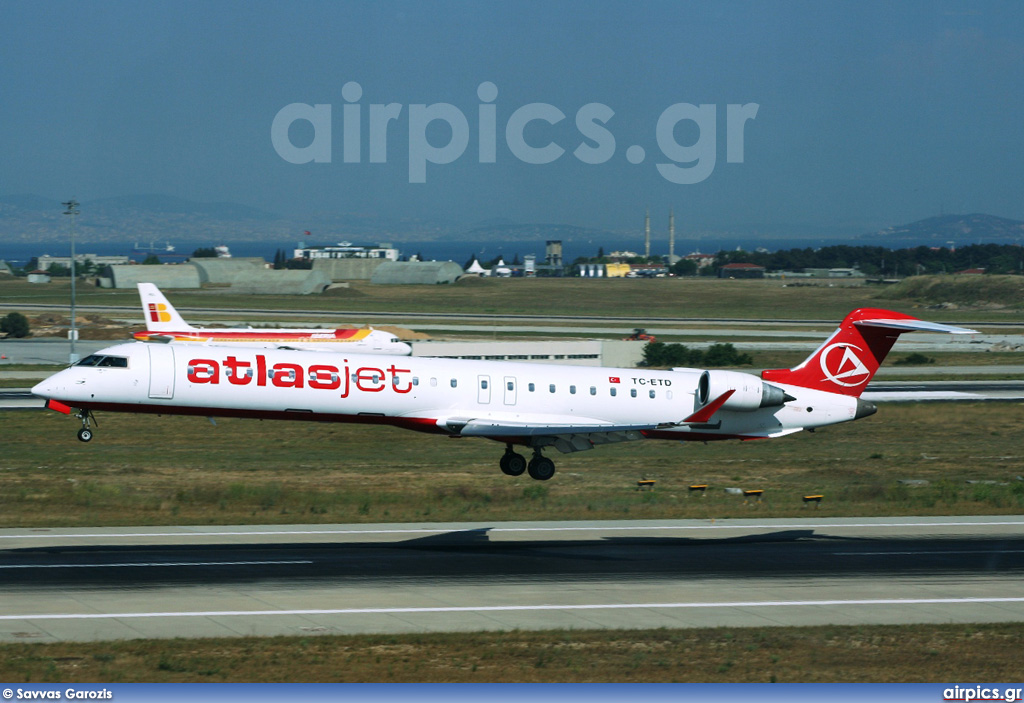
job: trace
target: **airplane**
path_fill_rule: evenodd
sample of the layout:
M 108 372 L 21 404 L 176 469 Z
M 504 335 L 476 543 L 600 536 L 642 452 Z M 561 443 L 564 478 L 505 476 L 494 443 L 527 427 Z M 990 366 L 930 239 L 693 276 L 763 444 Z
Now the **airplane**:
M 498 467 L 512 477 L 527 471 L 532 478 L 545 481 L 555 474 L 555 464 L 541 452 L 550 447 L 567 454 L 604 444 L 643 439 L 694 441 L 767 439 L 874 415 L 877 407 L 859 396 L 901 333 L 915 330 L 970 335 L 974 330 L 923 321 L 903 313 L 867 308 L 853 311 L 818 349 L 796 368 L 765 370 L 760 377 L 739 371 L 680 368 L 657 370 L 414 357 L 402 358 L 286 350 L 126 343 L 103 349 L 34 386 L 32 393 L 46 399 L 47 408 L 70 415 L 75 408 L 82 425 L 77 438 L 90 441 L 93 411 L 102 411 L 381 424 L 454 437 L 484 437 L 507 445 Z M 529 461 L 514 448 L 523 446 L 534 453 Z
M 142 342 L 227 344 L 263 348 L 284 348 L 323 351 L 344 350 L 348 353 L 411 355 L 411 346 L 390 333 L 371 329 L 265 329 L 243 328 L 219 329 L 197 328 L 187 324 L 154 283 L 137 283 L 147 330 L 134 333 L 134 339 Z

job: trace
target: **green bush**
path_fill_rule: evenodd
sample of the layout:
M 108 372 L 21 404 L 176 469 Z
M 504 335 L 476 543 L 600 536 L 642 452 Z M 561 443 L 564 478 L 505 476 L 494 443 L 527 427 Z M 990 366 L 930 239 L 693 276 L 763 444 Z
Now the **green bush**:
M 703 352 L 697 349 L 691 349 L 681 344 L 670 344 L 659 342 L 649 342 L 643 349 L 643 359 L 639 365 L 643 367 L 683 367 L 706 366 L 716 367 L 750 365 L 754 363 L 751 355 L 739 353 L 731 343 L 719 344 L 714 344 Z
M 29 336 L 30 332 L 30 326 L 28 320 L 23 314 L 13 311 L 0 320 L 0 332 L 5 333 L 7 337 L 21 338 Z

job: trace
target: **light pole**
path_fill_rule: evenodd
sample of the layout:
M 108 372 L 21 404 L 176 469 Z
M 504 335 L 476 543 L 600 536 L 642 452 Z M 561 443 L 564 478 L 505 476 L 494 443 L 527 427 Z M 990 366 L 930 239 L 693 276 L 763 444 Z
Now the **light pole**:
M 75 243 L 75 219 L 79 213 L 78 208 L 79 204 L 74 198 L 61 204 L 66 207 L 64 214 L 70 216 L 70 235 L 71 251 L 70 264 L 71 286 L 71 324 L 69 332 L 70 346 L 70 363 L 75 364 L 79 359 L 75 345 L 78 334 L 76 326 L 76 266 Z

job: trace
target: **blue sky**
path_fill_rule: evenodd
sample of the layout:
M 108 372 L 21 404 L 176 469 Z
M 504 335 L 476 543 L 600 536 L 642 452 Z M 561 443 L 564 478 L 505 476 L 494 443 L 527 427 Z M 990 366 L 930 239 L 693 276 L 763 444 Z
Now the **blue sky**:
M 982 212 L 1024 220 L 1024 8 L 1015 2 L 175 2 L 0 2 L 0 192 L 89 199 L 140 193 L 160 193 L 204 201 L 233 201 L 296 217 L 318 212 L 345 212 L 472 223 L 499 217 L 520 222 L 557 222 L 615 229 L 639 227 L 647 206 L 658 224 L 675 208 L 679 230 L 782 230 L 791 226 L 857 233 L 946 212 Z M 426 163 L 425 183 L 410 183 L 410 159 L 424 150 L 411 128 L 414 105 L 448 104 L 467 119 L 467 146 L 449 163 Z M 329 162 L 290 163 L 275 149 L 270 128 L 281 109 L 294 104 L 331 106 Z M 555 144 L 565 152 L 549 163 L 528 163 L 511 146 L 506 126 L 513 114 L 535 115 L 534 103 L 551 106 L 566 117 L 554 124 L 535 118 L 517 132 L 532 149 Z M 672 156 L 657 138 L 658 119 L 679 103 L 715 109 L 715 135 L 689 117 L 668 123 L 669 146 L 694 147 L 685 157 Z M 578 110 L 593 103 L 610 108 L 612 117 L 589 128 L 606 144 L 599 163 L 585 163 L 573 153 L 578 146 L 600 147 L 575 124 Z M 360 162 L 345 162 L 343 85 L 359 84 Z M 481 156 L 478 87 L 486 81 L 496 86 L 493 164 Z M 386 162 L 369 162 L 369 117 L 372 104 L 401 108 L 386 130 Z M 756 115 L 742 125 L 742 161 L 729 162 L 728 105 L 756 105 Z M 656 163 L 695 168 L 695 152 L 714 167 L 697 183 L 673 183 L 660 173 Z M 324 131 L 301 119 L 290 124 L 287 139 L 297 148 L 323 144 Z M 443 147 L 462 127 L 435 119 L 422 134 L 434 148 Z M 638 164 L 626 157 L 630 146 L 644 149 Z

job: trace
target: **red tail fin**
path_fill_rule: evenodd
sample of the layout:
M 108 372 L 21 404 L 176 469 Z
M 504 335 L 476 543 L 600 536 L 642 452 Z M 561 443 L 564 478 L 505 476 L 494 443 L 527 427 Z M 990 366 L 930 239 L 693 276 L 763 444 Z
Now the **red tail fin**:
M 858 397 L 871 379 L 901 333 L 908 331 L 926 331 L 973 334 L 974 330 L 922 321 L 905 314 L 881 309 L 863 308 L 851 312 L 836 330 L 809 358 L 793 369 L 765 370 L 762 375 L 764 380 Z

